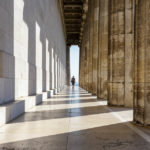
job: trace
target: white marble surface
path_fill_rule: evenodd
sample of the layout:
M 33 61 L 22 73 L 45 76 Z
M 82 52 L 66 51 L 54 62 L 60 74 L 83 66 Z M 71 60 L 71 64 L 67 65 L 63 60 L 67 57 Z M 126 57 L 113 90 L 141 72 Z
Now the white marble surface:
M 58 5 L 56 0 L 39 0 L 33 1 L 35 0 L 0 0 L 0 65 L 0 104 L 2 104 L 19 98 L 44 92 L 48 91 L 52 89 L 59 88 L 63 86 L 65 82 L 66 54 L 66 46 L 62 23 L 61 19 Z M 60 72 L 57 71 L 59 68 Z M 60 73 L 61 75 L 61 81 L 60 78 Z M 59 76 L 59 80 L 57 79 Z

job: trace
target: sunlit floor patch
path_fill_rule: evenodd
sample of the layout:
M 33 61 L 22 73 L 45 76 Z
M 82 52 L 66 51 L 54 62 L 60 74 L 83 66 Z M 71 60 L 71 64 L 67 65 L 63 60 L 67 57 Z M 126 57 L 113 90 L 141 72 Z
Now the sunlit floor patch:
M 148 139 L 149 139 L 149 135 L 140 130 L 135 129 L 137 128 L 129 125 L 133 118 L 133 113 L 132 109 L 115 107 L 107 107 L 107 101 L 99 100 L 91 95 L 80 95 L 80 90 L 85 93 L 85 91 L 79 88 L 75 87 L 74 91 L 72 91 L 72 88 L 67 88 L 58 95 L 50 99 L 45 100 L 42 104 L 30 110 L 25 114 L 8 124 L 0 128 L 0 149 L 7 150 L 11 149 L 16 150 L 32 149 L 41 150 L 86 150 L 117 150 L 115 149 L 122 150 L 142 150 L 140 149 L 148 150 L 150 146 Z M 74 92 L 77 94 L 72 94 Z

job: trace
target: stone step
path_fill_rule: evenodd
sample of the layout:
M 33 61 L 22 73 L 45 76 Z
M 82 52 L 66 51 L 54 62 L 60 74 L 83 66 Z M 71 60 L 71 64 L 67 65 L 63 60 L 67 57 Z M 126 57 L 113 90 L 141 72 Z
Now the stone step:
M 26 97 L 23 97 L 14 101 L 15 102 L 7 103 L 9 104 L 0 105 L 0 126 L 1 126 L 7 123 L 21 115 L 26 112 L 30 109 L 41 103 L 46 99 L 52 97 L 55 93 L 56 89 L 54 90 L 52 90 L 45 92 L 35 95 Z
M 3 105 L 0 106 L 0 126 L 5 124 L 17 117 L 24 113 L 25 111 L 25 100 L 16 100 L 16 101 Z

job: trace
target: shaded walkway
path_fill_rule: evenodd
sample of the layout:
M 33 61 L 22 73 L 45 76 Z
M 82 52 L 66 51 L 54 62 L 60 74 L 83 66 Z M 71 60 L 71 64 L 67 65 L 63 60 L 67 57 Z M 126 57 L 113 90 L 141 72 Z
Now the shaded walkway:
M 18 118 L 12 122 L 0 128 L 0 150 L 25 150 L 29 149 L 34 150 L 123 150 L 139 150 L 143 149 L 145 150 L 150 149 L 149 138 L 149 130 L 145 129 L 140 129 L 129 123 L 132 119 L 132 110 L 125 108 L 118 108 L 110 107 L 106 106 L 106 101 L 98 101 L 96 97 L 77 87 L 73 90 L 72 88 L 67 88 L 57 95 L 50 99 L 45 100 L 42 104 L 34 108 L 28 112 L 24 115 Z

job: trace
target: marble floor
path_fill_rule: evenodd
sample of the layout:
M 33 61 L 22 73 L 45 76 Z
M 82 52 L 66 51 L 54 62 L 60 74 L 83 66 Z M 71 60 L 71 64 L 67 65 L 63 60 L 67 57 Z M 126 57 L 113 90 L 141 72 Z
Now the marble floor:
M 99 100 L 94 96 L 88 93 L 84 90 L 77 87 L 73 89 L 71 87 L 67 87 L 57 95 L 52 98 L 45 100 L 42 104 L 35 107 L 26 113 L 15 120 L 4 126 L 0 127 L 0 150 L 150 150 L 150 129 L 139 127 L 131 123 L 132 119 L 133 113 L 132 109 L 115 107 L 108 107 L 107 102 L 103 100 Z

